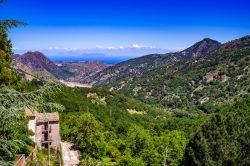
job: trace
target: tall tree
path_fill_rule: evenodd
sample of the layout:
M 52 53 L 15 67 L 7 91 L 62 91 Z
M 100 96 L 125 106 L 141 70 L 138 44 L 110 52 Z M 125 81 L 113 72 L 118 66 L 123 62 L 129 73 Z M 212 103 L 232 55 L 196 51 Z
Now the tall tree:
M 69 116 L 68 115 L 66 119 L 63 119 L 63 121 L 62 125 L 64 129 L 61 134 L 62 134 L 62 137 L 66 138 L 71 141 L 74 142 L 77 147 L 84 152 L 82 156 L 87 159 L 89 154 L 92 156 L 89 156 L 97 159 L 101 158 L 104 154 L 105 153 L 105 149 L 104 136 L 102 132 L 102 127 L 100 122 L 96 120 L 94 116 L 90 113 L 84 113 L 79 116 L 75 115 Z
M 25 25 L 26 24 L 22 22 L 17 20 L 0 20 L 0 84 L 3 84 L 8 85 L 14 82 L 18 79 L 18 75 L 13 71 L 10 69 L 10 65 L 12 61 L 12 59 L 11 57 L 13 53 L 12 50 L 12 46 L 11 42 L 8 38 L 8 36 L 7 32 L 10 28 L 17 27 L 23 25 Z M 1 3 L 5 0 L 0 0 L 0 4 Z
M 242 112 L 229 112 L 224 114 L 220 113 L 213 115 L 210 120 L 204 123 L 188 144 L 184 156 L 183 165 L 228 165 L 250 165 L 249 151 L 250 153 L 250 132 L 249 119 L 245 118 L 245 116 L 242 116 Z M 249 117 L 249 112 L 246 114 Z
M 4 28 L 0 26 L 0 84 L 3 84 L 8 85 L 17 80 L 18 79 L 18 75 L 13 71 L 10 69 L 10 65 L 12 61 L 11 57 L 12 53 L 12 48 L 10 40 L 8 40 L 8 36 L 5 29 Z

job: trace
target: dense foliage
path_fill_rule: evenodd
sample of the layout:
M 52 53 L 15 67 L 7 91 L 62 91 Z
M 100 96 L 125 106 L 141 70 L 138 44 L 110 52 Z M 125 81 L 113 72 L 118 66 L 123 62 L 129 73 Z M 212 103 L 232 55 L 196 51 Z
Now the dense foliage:
M 66 106 L 65 112 L 61 113 L 61 133 L 64 140 L 74 142 L 76 147 L 82 152 L 82 163 L 88 164 L 123 165 L 162 165 L 164 162 L 169 165 L 179 165 L 185 152 L 183 164 L 194 163 L 194 165 L 201 165 L 204 163 L 212 165 L 220 164 L 219 161 L 223 164 L 235 160 L 232 164 L 247 162 L 248 150 L 249 118 L 250 98 L 238 101 L 233 104 L 214 107 L 215 112 L 207 121 L 205 115 L 195 112 L 191 113 L 183 110 L 173 110 L 171 114 L 156 107 L 146 105 L 140 102 L 115 93 L 99 89 L 75 88 L 70 88 L 64 87 L 62 91 L 54 96 L 53 100 Z M 135 109 L 139 112 L 146 110 L 146 114 L 130 114 L 127 109 Z M 202 122 L 205 123 L 199 127 Z M 97 94 L 95 96 L 89 94 Z
M 235 98 L 238 98 L 249 94 L 250 90 L 249 83 L 250 85 L 250 37 L 249 36 L 230 42 L 221 46 L 219 49 L 201 57 L 187 62 L 179 62 L 171 66 L 158 68 L 145 73 L 136 77 L 131 78 L 126 82 L 118 83 L 112 88 L 128 96 L 134 97 L 144 102 L 154 104 L 159 104 L 167 108 L 195 108 L 207 113 L 213 111 L 214 105 L 225 102 L 229 102 Z
M 224 106 L 219 109 L 219 113 L 214 114 L 209 120 L 204 123 L 196 133 L 187 146 L 183 163 L 185 165 L 250 165 L 250 113 L 249 115 L 250 107 L 250 97 L 241 101 L 228 106 Z
M 11 160 L 15 155 L 16 153 L 21 152 L 27 155 L 28 151 L 28 146 L 33 144 L 28 137 L 27 121 L 23 115 L 22 109 L 26 105 L 19 99 L 23 97 L 14 91 L 9 89 L 6 87 L 1 87 L 0 90 L 0 165 L 8 165 L 12 164 Z M 9 85 L 16 82 L 19 77 L 15 72 L 10 69 L 12 50 L 12 46 L 10 41 L 8 38 L 7 31 L 9 28 L 18 26 L 21 22 L 13 20 L 0 20 L 0 85 Z M 1 4 L 4 1 L 0 1 Z
M 12 61 L 12 59 L 11 57 L 13 53 L 12 52 L 12 46 L 11 42 L 8 38 L 8 36 L 7 32 L 10 28 L 17 27 L 21 25 L 25 25 L 26 24 L 22 22 L 17 20 L 0 20 L 0 85 L 4 84 L 7 85 L 8 85 L 14 82 L 19 78 L 17 74 L 14 71 L 10 70 L 10 65 Z M 1 2 L 0 0 L 0 4 L 4 2 L 4 0 L 2 0 Z
M 194 113 L 194 116 L 186 112 L 185 116 L 176 117 L 176 114 L 165 112 L 161 109 L 154 106 L 150 106 L 133 99 L 101 89 L 75 88 L 64 87 L 58 94 L 48 100 L 63 104 L 66 109 L 61 114 L 61 134 L 64 140 L 74 142 L 76 147 L 82 152 L 82 162 L 90 164 L 103 163 L 107 165 L 111 164 L 122 165 L 161 165 L 165 162 L 170 165 L 178 165 L 183 155 L 188 140 L 190 136 L 199 126 L 203 122 L 206 117 L 202 114 Z M 132 112 L 128 110 L 136 110 L 136 113 Z
M 9 41 L 8 36 L 5 29 L 0 26 L 0 84 L 4 84 L 8 85 L 18 80 L 18 75 L 13 71 L 9 69 L 12 60 L 11 58 L 12 52 L 12 48 L 10 40 Z
M 31 108 L 40 111 L 62 109 L 62 106 L 52 103 L 44 102 L 44 99 L 51 95 L 51 94 L 59 89 L 60 85 L 53 83 L 46 83 L 38 89 L 30 92 L 20 92 L 10 88 L 6 87 L 0 88 L 0 104 L 1 102 L 0 111 L 0 155 L 1 153 L 0 160 L 0 166 L 5 164 L 12 160 L 12 159 L 16 154 L 21 153 L 28 155 L 29 153 L 29 146 L 33 146 L 35 144 L 28 138 L 32 133 L 28 131 L 27 125 L 28 121 L 27 117 L 25 116 L 24 111 L 27 108 Z
M 166 112 L 159 108 L 145 104 L 133 99 L 101 89 L 75 88 L 63 87 L 60 91 L 46 99 L 47 101 L 61 103 L 66 107 L 65 111 L 60 113 L 61 135 L 63 139 L 74 143 L 76 148 L 81 151 L 81 164 L 94 165 L 100 164 L 109 165 L 163 165 L 163 163 L 170 165 L 180 165 L 181 160 L 183 165 L 188 165 L 192 163 L 195 165 L 217 165 L 229 164 L 236 165 L 242 163 L 242 165 L 247 164 L 249 153 L 249 119 L 250 97 L 231 104 L 224 105 L 214 108 L 215 112 L 208 120 L 205 115 L 195 111 L 173 110 L 170 112 Z M 43 85 L 39 82 L 33 81 L 21 84 L 23 88 L 33 90 Z M 137 110 L 137 113 L 132 113 L 127 110 Z M 202 122 L 203 124 L 199 127 Z

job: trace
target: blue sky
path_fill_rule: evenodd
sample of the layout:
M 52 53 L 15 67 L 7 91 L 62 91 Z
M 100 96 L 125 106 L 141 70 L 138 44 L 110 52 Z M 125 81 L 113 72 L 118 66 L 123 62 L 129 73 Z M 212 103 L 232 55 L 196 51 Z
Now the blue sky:
M 83 0 L 70 0 L 65 1 L 61 0 L 8 0 L 0 6 L 0 19 L 18 19 L 28 23 L 28 26 L 11 30 L 10 35 L 15 49 L 24 50 L 55 49 L 75 50 L 80 49 L 103 48 L 118 48 L 138 46 L 143 47 L 153 47 L 165 49 L 181 49 L 189 46 L 195 42 L 207 37 L 224 42 L 250 34 L 250 3 L 246 0 L 206 0 L 195 1 L 187 0 L 183 1 L 179 0 Z

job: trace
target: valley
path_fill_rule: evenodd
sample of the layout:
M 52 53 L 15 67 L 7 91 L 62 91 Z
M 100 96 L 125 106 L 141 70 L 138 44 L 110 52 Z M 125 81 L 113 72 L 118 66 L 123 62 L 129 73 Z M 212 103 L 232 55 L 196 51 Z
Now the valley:
M 144 1 L 107 1 L 103 2 L 89 1 L 61 2 L 49 1 L 32 1 L 11 4 L 0 0 L 0 4 L 6 3 L 5 10 L 9 15 L 1 15 L 0 24 L 0 166 L 7 166 L 109 166 L 241 166 L 250 165 L 250 38 L 247 4 L 238 2 L 216 3 L 208 1 L 199 3 L 167 1 L 148 2 Z M 10 15 L 29 21 L 29 23 L 8 19 Z M 19 26 L 27 26 L 16 31 L 11 29 Z
M 83 87 L 102 87 L 137 99 L 149 104 L 155 104 L 168 109 L 182 108 L 189 109 L 198 109 L 204 112 L 211 111 L 213 105 L 232 101 L 239 96 L 246 96 L 249 92 L 249 48 L 250 38 L 247 36 L 223 44 L 211 39 L 206 38 L 196 43 L 188 48 L 176 53 L 159 54 L 147 55 L 112 65 L 102 63 L 97 61 L 81 62 L 52 62 L 41 53 L 37 52 L 29 52 L 23 55 L 15 56 L 13 66 L 23 70 L 44 79 L 51 79 L 60 80 L 65 84 L 72 87 L 76 86 Z

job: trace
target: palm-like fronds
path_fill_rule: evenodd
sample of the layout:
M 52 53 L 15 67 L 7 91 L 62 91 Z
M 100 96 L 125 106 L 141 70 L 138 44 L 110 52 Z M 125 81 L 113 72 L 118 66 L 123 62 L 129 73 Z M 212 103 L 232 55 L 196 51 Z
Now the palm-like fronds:
M 20 26 L 28 25 L 26 23 L 16 20 L 0 20 L 0 27 L 6 30 L 8 30 L 8 29 Z

